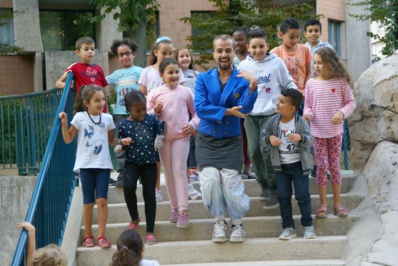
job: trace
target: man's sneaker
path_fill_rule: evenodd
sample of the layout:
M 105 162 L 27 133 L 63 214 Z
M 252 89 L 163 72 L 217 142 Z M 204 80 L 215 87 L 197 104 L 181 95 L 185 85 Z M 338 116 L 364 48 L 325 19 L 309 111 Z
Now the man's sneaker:
M 266 208 L 271 208 L 276 207 L 279 203 L 277 197 L 277 189 L 273 188 L 269 188 L 269 196 L 270 196 L 268 200 L 263 208 L 268 209 Z
M 282 240 L 289 240 L 297 237 L 296 233 L 294 229 L 295 228 L 290 227 L 286 227 L 288 228 L 285 228 L 279 236 L 279 239 Z
M 110 177 L 109 180 L 109 186 L 115 186 L 116 181 Z
M 267 183 L 260 183 L 261 187 L 261 192 L 259 196 L 260 200 L 268 200 L 270 197 L 269 193 L 269 189 Z
M 115 183 L 115 187 L 123 187 L 123 172 L 120 172 Z
M 188 213 L 184 212 L 185 213 L 180 213 L 178 214 L 177 227 L 180 228 L 187 228 L 189 225 L 189 217 Z
M 227 229 L 227 225 L 225 221 L 223 220 L 221 221 L 217 221 L 214 226 L 213 232 L 212 241 L 216 243 L 222 243 L 227 241 L 226 234 Z
M 179 210 L 173 210 L 169 219 L 170 222 L 173 223 L 177 223 L 178 219 L 179 212 L 177 211 Z
M 235 243 L 239 243 L 245 241 L 246 237 L 246 234 L 244 229 L 242 225 L 233 225 L 231 228 L 230 242 Z
M 163 201 L 162 191 L 157 189 L 155 189 L 156 202 L 158 203 Z
M 315 239 L 316 237 L 315 230 L 314 232 L 314 227 L 312 226 L 307 226 L 309 227 L 304 227 L 304 239 Z
M 194 186 L 192 184 L 188 184 L 188 195 L 191 200 L 198 200 L 202 198 L 202 196 L 200 192 L 196 190 Z

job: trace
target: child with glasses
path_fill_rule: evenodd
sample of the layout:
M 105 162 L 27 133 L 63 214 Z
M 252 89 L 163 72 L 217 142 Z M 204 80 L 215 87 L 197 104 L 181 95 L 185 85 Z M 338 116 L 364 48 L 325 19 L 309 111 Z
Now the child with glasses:
M 106 81 L 116 90 L 116 103 L 113 112 L 113 117 L 116 127 L 118 128 L 121 121 L 128 116 L 125 104 L 125 95 L 132 90 L 139 90 L 140 85 L 137 83 L 143 70 L 143 68 L 134 65 L 133 61 L 135 57 L 138 46 L 136 42 L 132 39 L 126 38 L 122 40 L 114 40 L 110 48 L 113 54 L 117 56 L 117 61 L 121 64 L 122 68 L 115 71 L 113 73 L 106 77 Z M 119 175 L 115 184 L 116 187 L 123 187 L 123 172 L 125 156 L 123 151 L 117 155 L 118 164 L 119 168 L 118 169 Z

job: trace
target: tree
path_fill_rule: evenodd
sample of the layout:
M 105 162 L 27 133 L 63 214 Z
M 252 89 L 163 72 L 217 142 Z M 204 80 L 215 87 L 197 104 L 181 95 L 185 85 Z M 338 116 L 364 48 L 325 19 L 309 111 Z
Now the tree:
M 192 13 L 190 17 L 184 17 L 179 19 L 185 23 L 190 23 L 194 33 L 186 39 L 191 42 L 189 48 L 200 54 L 200 58 L 194 61 L 195 63 L 205 68 L 207 63 L 213 59 L 211 52 L 212 48 L 212 41 L 215 36 L 221 34 L 231 34 L 234 29 L 245 24 L 246 28 L 259 27 L 266 31 L 271 48 L 277 46 L 279 41 L 277 36 L 278 26 L 285 18 L 292 17 L 298 20 L 305 20 L 311 17 L 320 17 L 309 13 L 309 12 L 315 9 L 314 2 L 308 3 L 281 5 L 274 4 L 269 0 L 253 0 L 249 1 L 245 0 L 231 0 L 227 1 L 221 0 L 208 0 L 213 3 L 217 10 L 209 13 Z
M 119 19 L 119 25 L 118 30 L 120 31 L 127 32 L 130 37 L 137 41 L 140 45 L 135 59 L 136 65 L 143 67 L 147 66 L 146 51 L 146 33 L 147 17 L 148 15 L 153 16 L 160 6 L 160 4 L 155 0 L 90 0 L 90 4 L 95 4 L 101 15 L 99 15 L 92 17 L 92 21 L 100 21 L 108 14 L 115 11 L 113 17 L 115 20 Z M 104 12 L 101 14 L 101 9 Z
M 16 53 L 20 52 L 24 50 L 23 48 L 18 46 L 6 44 L 7 43 L 0 43 L 0 55 L 6 55 L 9 53 Z M 0 13 L 0 27 L 7 25 L 7 23 L 5 22 L 1 22 L 2 21 L 6 21 L 13 18 L 14 14 L 12 10 L 3 11 L 1 12 Z
M 367 36 L 375 39 L 385 44 L 382 50 L 382 54 L 386 56 L 392 55 L 397 48 L 398 50 L 398 0 L 367 0 L 354 3 L 353 4 L 353 0 L 349 0 L 349 5 L 354 6 L 360 6 L 364 7 L 364 10 L 369 12 L 366 14 L 353 14 L 349 13 L 349 15 L 361 21 L 369 20 L 378 22 L 381 26 L 385 28 L 385 35 L 383 36 L 371 32 L 367 32 Z

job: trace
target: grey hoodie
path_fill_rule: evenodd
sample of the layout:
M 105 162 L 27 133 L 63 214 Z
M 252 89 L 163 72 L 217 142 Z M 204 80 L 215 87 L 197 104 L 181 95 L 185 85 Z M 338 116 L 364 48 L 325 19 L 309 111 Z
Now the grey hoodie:
M 310 148 L 314 142 L 314 137 L 310 133 L 310 127 L 307 121 L 301 117 L 296 114 L 294 120 L 295 118 L 295 133 L 302 135 L 302 141 L 298 142 L 299 146 L 299 151 L 304 175 L 309 174 L 312 167 L 312 162 L 310 154 Z M 281 166 L 279 150 L 277 146 L 272 146 L 269 140 L 270 135 L 278 136 L 278 127 L 280 120 L 280 115 L 278 114 L 270 118 L 261 133 L 260 142 L 261 146 L 266 146 L 270 147 L 271 153 L 271 160 L 275 171 L 281 171 Z

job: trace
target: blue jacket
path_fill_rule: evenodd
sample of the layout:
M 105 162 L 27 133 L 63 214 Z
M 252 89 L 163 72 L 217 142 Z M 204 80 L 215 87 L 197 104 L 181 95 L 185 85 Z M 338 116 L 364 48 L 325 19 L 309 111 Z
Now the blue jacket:
M 227 109 L 236 106 L 242 106 L 241 113 L 246 114 L 251 112 L 257 97 L 257 89 L 255 92 L 251 92 L 249 88 L 249 83 L 246 79 L 237 77 L 239 72 L 235 67 L 223 91 L 221 91 L 221 87 L 218 75 L 218 67 L 198 75 L 195 88 L 195 94 L 194 105 L 197 116 L 201 119 L 198 130 L 208 135 L 210 135 L 218 139 L 221 139 L 225 137 L 233 137 L 241 135 L 240 118 L 235 116 L 224 116 Z

